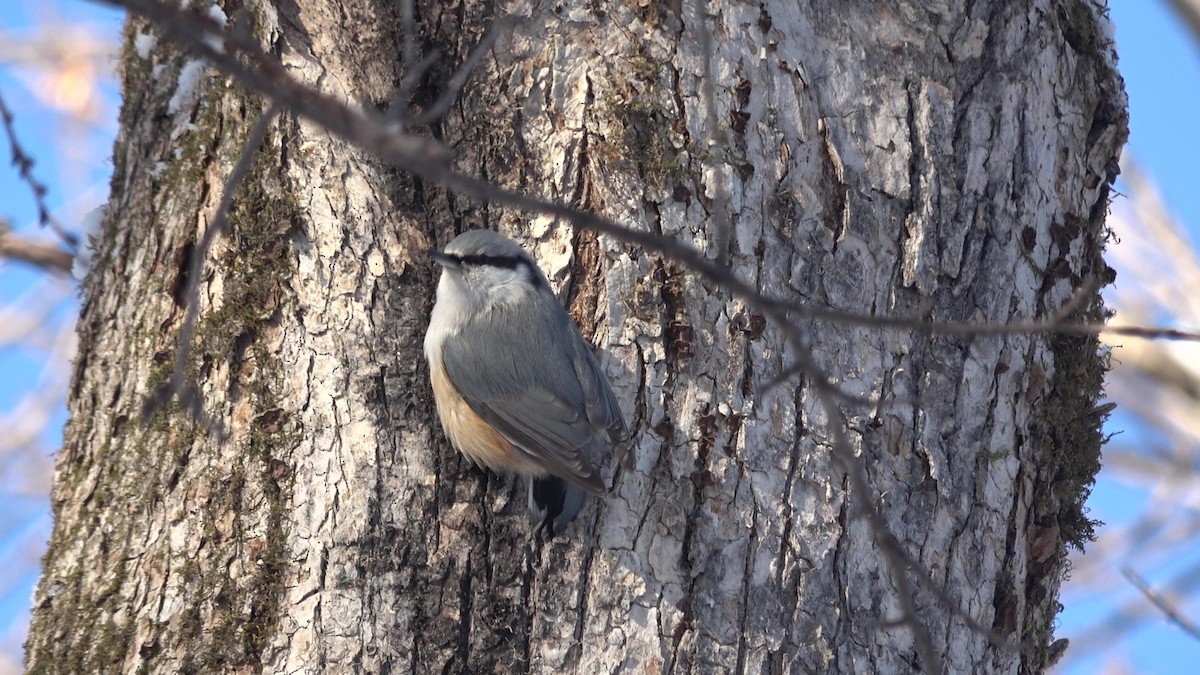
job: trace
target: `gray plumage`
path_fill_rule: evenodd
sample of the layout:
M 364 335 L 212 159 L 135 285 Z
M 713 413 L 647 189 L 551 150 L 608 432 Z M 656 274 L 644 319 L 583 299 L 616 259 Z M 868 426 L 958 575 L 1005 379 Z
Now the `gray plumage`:
M 433 367 L 439 357 L 452 386 L 472 410 L 532 461 L 530 467 L 507 467 L 534 477 L 552 475 L 597 495 L 605 490 L 598 471 L 602 460 L 624 436 L 627 430 L 611 388 L 583 338 L 532 258 L 518 244 L 492 231 L 476 230 L 461 234 L 441 253 L 431 252 L 444 269 L 424 349 Z M 570 521 L 583 506 L 583 494 L 567 489 L 562 496 L 561 513 L 551 515 L 555 532 Z M 545 487 L 531 485 L 531 508 L 546 511 L 545 499 L 539 496 Z

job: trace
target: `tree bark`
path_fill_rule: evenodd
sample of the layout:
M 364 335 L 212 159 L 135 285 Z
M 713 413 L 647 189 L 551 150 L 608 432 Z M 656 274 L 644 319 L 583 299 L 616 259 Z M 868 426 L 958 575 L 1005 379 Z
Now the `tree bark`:
M 812 319 L 802 323 L 813 370 L 768 387 L 801 354 L 755 306 L 670 260 L 552 219 L 475 202 L 385 165 L 305 119 L 281 115 L 258 153 L 200 283 L 200 323 L 187 373 L 230 436 L 224 441 L 175 406 L 139 423 L 144 397 L 169 376 L 185 311 L 188 265 L 264 102 L 211 69 L 192 96 L 179 81 L 191 59 L 163 39 L 143 58 L 144 39 L 160 29 L 131 19 L 122 63 L 124 100 L 108 215 L 85 291 L 79 352 L 53 500 L 55 522 L 26 651 L 30 672 L 902 672 L 936 667 L 918 658 L 914 624 L 924 627 L 945 672 L 1041 672 L 1055 656 L 1052 628 L 1067 549 L 1092 535 L 1082 504 L 1099 462 L 1100 420 L 1093 412 L 1105 366 L 1093 338 L 1032 335 L 962 338 Z M 996 323 L 1052 317 L 1082 288 L 1072 319 L 1102 320 L 1104 215 L 1126 124 L 1124 95 L 1102 13 L 1090 0 L 920 3 L 513 3 L 417 2 L 418 54 L 444 53 L 409 104 L 430 107 L 497 16 L 508 21 L 448 113 L 431 127 L 461 172 L 693 244 L 766 295 L 873 316 L 921 316 L 940 322 Z M 633 430 L 630 467 L 609 467 L 610 497 L 592 501 L 565 536 L 541 546 L 528 541 L 522 482 L 484 474 L 453 452 L 437 427 L 421 347 L 435 276 L 422 251 L 476 225 L 500 229 L 529 247 L 595 344 Z M 358 106 L 386 109 L 405 73 L 402 3 L 366 0 L 245 3 L 254 33 L 296 78 Z M 910 558 L 916 621 L 894 624 L 906 602 L 862 508 L 876 508 Z M 872 489 L 856 494 L 834 450 L 835 427 L 847 433 Z M 821 373 L 853 397 L 831 414 L 813 390 Z M 1006 651 L 969 626 L 964 614 L 1018 645 Z

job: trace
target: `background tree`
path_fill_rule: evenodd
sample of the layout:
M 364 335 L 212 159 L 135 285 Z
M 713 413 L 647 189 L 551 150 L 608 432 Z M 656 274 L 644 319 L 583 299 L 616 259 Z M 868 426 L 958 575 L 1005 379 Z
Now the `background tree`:
M 1089 5 L 1070 3 L 1045 13 L 1011 6 L 988 16 L 790 7 L 657 8 L 513 7 L 460 97 L 438 67 L 401 86 L 435 45 L 461 64 L 494 18 L 473 5 L 437 4 L 416 10 L 421 45 L 405 39 L 403 11 L 362 2 L 334 15 L 322 4 L 245 10 L 250 32 L 286 65 L 271 72 L 230 40 L 207 54 L 236 78 L 213 75 L 169 46 L 170 19 L 126 30 L 123 135 L 114 155 L 113 195 L 83 311 L 80 353 L 55 499 L 56 523 L 29 643 L 31 669 L 284 667 L 356 664 L 368 671 L 411 663 L 474 670 L 611 666 L 824 669 L 869 662 L 872 667 L 1039 669 L 1047 660 L 1065 545 L 1091 533 L 1079 509 L 1098 458 L 1099 418 L 1092 410 L 1102 372 L 1090 337 L 934 337 L 816 315 L 813 306 L 866 316 L 923 314 L 935 320 L 996 322 L 1057 315 L 1064 305 L 1096 320 L 1104 205 L 1124 131 L 1123 102 L 1104 30 Z M 416 252 L 475 220 L 523 235 L 599 342 L 636 429 L 633 467 L 615 472 L 616 491 L 567 540 L 527 550 L 518 488 L 468 470 L 434 431 L 419 349 L 431 278 Z M 460 194 L 484 191 L 446 168 L 631 224 L 620 240 L 567 229 L 565 222 L 498 209 L 512 194 L 468 202 Z M 201 313 L 182 374 L 199 389 L 208 428 L 181 409 L 156 409 L 149 427 L 136 424 L 144 398 L 171 377 L 192 299 Z M 333 100 L 295 95 L 288 74 L 338 99 L 392 110 L 402 123 L 451 94 L 455 102 L 425 136 L 383 137 L 376 115 L 338 116 Z M 199 244 L 221 219 L 225 184 L 265 106 L 261 93 L 282 104 L 234 197 L 226 233 L 211 250 Z M 647 232 L 689 241 L 735 276 L 723 285 L 654 252 Z M 782 308 L 730 291 L 738 283 L 793 303 L 790 324 L 764 320 Z M 1022 641 L 1014 652 L 995 647 L 970 619 Z M 831 404 L 825 372 L 848 393 L 877 401 Z M 398 172 L 344 142 L 373 140 Z M 189 264 L 193 254 L 212 254 L 202 276 Z

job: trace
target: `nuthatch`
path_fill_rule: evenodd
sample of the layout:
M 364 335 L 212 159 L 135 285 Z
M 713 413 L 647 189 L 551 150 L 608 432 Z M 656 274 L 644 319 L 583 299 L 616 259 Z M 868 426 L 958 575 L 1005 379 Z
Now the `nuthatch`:
M 532 258 L 516 243 L 492 231 L 476 230 L 460 234 L 442 252 L 430 250 L 431 257 L 443 267 L 424 345 L 439 419 L 448 438 L 458 450 L 481 467 L 531 477 L 529 500 L 530 514 L 553 534 L 561 531 L 582 510 L 587 493 L 604 494 L 598 464 L 624 436 L 626 427 L 610 386 L 589 348 Z

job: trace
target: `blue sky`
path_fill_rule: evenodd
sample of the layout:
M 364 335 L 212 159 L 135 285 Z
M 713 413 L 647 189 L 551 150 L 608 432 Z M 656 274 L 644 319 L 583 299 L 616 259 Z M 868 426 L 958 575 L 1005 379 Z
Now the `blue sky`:
M 35 158 L 34 176 L 51 189 L 46 199 L 64 225 L 71 225 L 80 214 L 103 198 L 111 171 L 110 154 L 116 126 L 117 90 L 112 82 L 97 105 L 97 116 L 86 127 L 74 124 L 45 106 L 30 71 L 0 65 L 0 91 L 13 114 L 16 132 L 25 150 Z M 46 540 L 50 526 L 47 496 L 30 496 L 22 467 L 0 461 L 0 570 L 0 660 L 0 672 L 5 671 L 4 656 L 19 656 L 19 640 L 36 578 L 37 544 Z M 37 26 L 64 21 L 97 25 L 115 40 L 119 35 L 122 13 L 97 5 L 79 2 L 59 3 L 31 0 L 5 0 L 0 3 L 0 35 L 29 36 Z M 44 381 L 47 349 L 28 345 L 18 349 L 0 347 L 0 426 L 12 415 L 30 416 L 28 408 L 20 412 L 14 407 L 40 386 L 64 389 L 61 382 Z M 0 308 L 9 307 L 28 293 L 36 306 L 54 302 L 50 326 L 63 326 L 78 311 L 69 279 L 48 283 L 45 274 L 16 263 L 0 265 Z M 20 233 L 32 236 L 51 236 L 36 226 L 36 207 L 29 187 L 9 165 L 8 137 L 0 137 L 0 193 L 6 197 L 0 204 L 0 217 L 8 218 Z M 61 430 L 66 418 L 65 409 L 57 408 L 33 451 L 48 457 L 61 443 Z M 0 38 L 0 48 L 11 48 L 16 41 Z
M 1200 132 L 1197 115 L 1200 111 L 1200 56 L 1183 27 L 1161 1 L 1117 0 L 1111 6 L 1111 17 L 1116 25 L 1120 71 L 1124 77 L 1130 101 L 1130 148 L 1153 175 L 1167 202 L 1181 219 L 1195 232 L 1200 217 L 1200 192 L 1197 188 L 1196 160 L 1200 157 Z
M 1114 0 L 1110 11 L 1116 27 L 1121 69 L 1130 99 L 1131 130 L 1130 147 L 1157 184 L 1176 215 L 1194 230 L 1200 222 L 1200 196 L 1195 165 L 1200 155 L 1200 126 L 1195 122 L 1200 108 L 1200 54 L 1162 0 Z M 37 158 L 36 175 L 53 188 L 48 198 L 53 207 L 63 209 L 61 219 L 69 224 L 100 199 L 110 169 L 111 136 L 115 130 L 115 91 L 110 91 L 104 118 L 74 142 L 82 149 L 73 158 L 56 151 L 61 147 L 64 122 L 47 113 L 22 78 L 14 78 L 11 70 L 0 65 L 0 92 L 15 112 L 18 133 L 25 147 Z M 1139 673 L 1191 673 L 1200 661 L 1200 643 L 1157 616 L 1112 648 Z M 38 498 L 7 499 L 0 516 L 0 565 L 5 566 L 19 543 L 48 529 L 47 502 Z M 22 387 L 38 380 L 43 355 L 33 351 L 0 350 L 0 420 L 26 394 Z M 1124 523 L 1146 497 L 1142 491 L 1102 477 L 1089 504 L 1093 516 L 1108 523 Z M 29 233 L 36 214 L 27 186 L 6 164 L 0 165 L 1 216 L 10 217 L 18 228 Z M 35 578 L 32 573 L 16 578 L 0 576 L 0 638 L 25 619 Z M 0 4 L 0 31 L 20 33 L 53 15 L 53 3 L 6 1 Z M 120 13 L 96 4 L 59 0 L 59 15 L 106 28 L 116 40 L 120 27 Z M 0 308 L 41 282 L 43 275 L 16 265 L 0 266 Z M 1060 616 L 1058 635 L 1067 637 L 1110 607 L 1105 598 L 1070 604 Z M 1067 672 L 1072 675 L 1095 672 L 1113 656 L 1111 651 L 1075 663 Z M 59 413 L 44 446 L 55 448 L 65 413 Z M 1153 583 L 1171 571 L 1169 567 L 1146 574 Z M 1200 551 L 1182 557 L 1178 565 L 1198 562 Z M 1129 598 L 1133 591 L 1124 585 L 1116 598 Z M 1116 415 L 1110 430 L 1119 430 L 1123 417 Z M 7 156 L 7 141 L 0 141 L 0 152 Z M 67 302 L 58 312 L 75 311 Z
M 1200 157 L 1200 125 L 1196 125 L 1200 104 L 1200 52 L 1164 1 L 1116 0 L 1111 2 L 1111 17 L 1115 24 L 1120 68 L 1129 98 L 1130 136 L 1128 148 L 1157 185 L 1174 214 L 1191 232 L 1193 241 L 1199 240 L 1197 229 L 1200 224 L 1200 192 L 1197 188 L 1196 160 Z M 1137 673 L 1194 673 L 1200 663 L 1200 643 L 1161 616 L 1152 615 L 1151 619 L 1106 651 L 1073 663 L 1066 672 L 1075 675 L 1095 673 L 1116 654 Z M 1092 516 L 1112 525 L 1129 522 L 1146 498 L 1144 491 L 1101 476 L 1089 502 Z M 1073 631 L 1111 610 L 1110 598 L 1120 601 L 1139 595 L 1128 583 L 1121 583 L 1110 597 L 1066 604 L 1057 635 L 1070 637 Z M 1192 551 L 1169 564 L 1152 570 L 1139 569 L 1151 583 L 1163 583 L 1170 575 L 1200 561 L 1200 551 Z M 1109 431 L 1121 430 L 1126 437 L 1143 432 L 1128 425 L 1128 418 L 1118 413 L 1110 422 Z M 1195 601 L 1184 608 L 1200 621 Z

